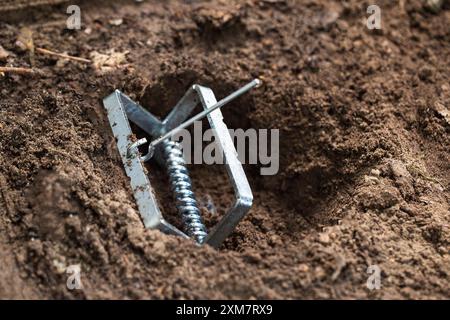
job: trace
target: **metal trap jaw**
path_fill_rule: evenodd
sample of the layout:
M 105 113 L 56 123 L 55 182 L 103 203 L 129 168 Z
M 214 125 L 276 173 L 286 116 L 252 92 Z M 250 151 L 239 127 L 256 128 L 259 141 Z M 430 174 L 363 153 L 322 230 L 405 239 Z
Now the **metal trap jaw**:
M 260 79 L 255 79 L 218 102 L 212 90 L 206 87 L 195 84 L 191 86 L 163 121 L 162 121 L 118 90 L 106 97 L 103 101 L 107 114 L 126 173 L 129 178 L 136 203 L 145 227 L 187 238 L 194 238 L 198 244 L 207 244 L 217 249 L 235 228 L 251 207 L 253 199 L 252 192 L 228 129 L 219 108 L 255 87 L 261 84 Z M 192 185 L 180 145 L 170 139 L 176 133 L 206 116 L 214 133 L 215 142 L 219 144 L 219 149 L 223 151 L 223 157 L 227 172 L 235 193 L 235 200 L 232 206 L 209 234 L 205 226 L 192 189 Z M 162 166 L 167 169 L 177 208 L 183 221 L 184 231 L 180 230 L 166 221 L 163 217 L 144 167 L 143 162 L 150 160 L 152 156 Z M 146 143 L 146 138 L 135 141 L 130 125 L 130 120 L 154 139 L 149 144 L 147 154 L 142 156 L 137 147 Z M 188 117 L 200 102 L 204 110 L 188 120 Z

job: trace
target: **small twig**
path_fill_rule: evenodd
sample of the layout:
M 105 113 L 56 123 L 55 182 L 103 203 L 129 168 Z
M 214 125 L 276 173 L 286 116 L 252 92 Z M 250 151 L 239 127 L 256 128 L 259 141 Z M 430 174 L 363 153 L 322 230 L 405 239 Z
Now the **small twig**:
M 45 54 L 56 56 L 58 57 L 76 61 L 84 63 L 91 63 L 91 60 L 90 60 L 83 58 L 72 56 L 65 54 L 52 51 L 47 49 L 41 48 L 36 48 L 35 51 L 40 53 Z
M 12 67 L 0 67 L 0 73 L 6 73 L 25 74 L 35 74 L 36 72 L 35 70 L 30 68 Z

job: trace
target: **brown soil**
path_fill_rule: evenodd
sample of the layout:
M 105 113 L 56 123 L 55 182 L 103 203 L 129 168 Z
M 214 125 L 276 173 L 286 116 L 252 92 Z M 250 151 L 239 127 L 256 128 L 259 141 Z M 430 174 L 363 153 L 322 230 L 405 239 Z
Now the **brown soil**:
M 0 298 L 402 298 L 449 298 L 450 146 L 450 18 L 449 1 L 437 14 L 426 10 L 420 1 L 377 1 L 382 9 L 382 30 L 372 31 L 365 28 L 367 1 L 240 1 L 147 1 L 143 3 L 90 1 L 81 2 L 83 28 L 79 31 L 65 30 L 65 4 L 0 12 L 0 44 L 7 52 L 0 65 L 30 67 L 30 55 L 15 43 L 22 26 L 32 29 L 35 46 L 90 59 L 94 53 L 128 52 L 125 63 L 100 70 L 92 65 L 35 53 L 35 67 L 41 71 L 32 76 L 6 74 L 0 81 Z M 280 173 L 275 176 L 259 176 L 257 166 L 245 167 L 255 196 L 254 207 L 219 251 L 187 241 L 143 228 L 100 100 L 118 87 L 156 114 L 164 115 L 194 82 L 210 86 L 220 98 L 257 75 L 265 84 L 223 110 L 229 127 L 280 128 Z M 212 198 L 218 215 L 204 211 L 210 227 L 230 204 L 233 195 L 221 167 L 194 166 L 191 172 L 199 200 Z M 149 170 L 165 215 L 178 224 L 164 170 L 150 163 Z M 83 289 L 71 291 L 66 288 L 66 265 L 80 264 Z M 382 269 L 381 289 L 370 291 L 366 286 L 368 265 L 376 264 Z

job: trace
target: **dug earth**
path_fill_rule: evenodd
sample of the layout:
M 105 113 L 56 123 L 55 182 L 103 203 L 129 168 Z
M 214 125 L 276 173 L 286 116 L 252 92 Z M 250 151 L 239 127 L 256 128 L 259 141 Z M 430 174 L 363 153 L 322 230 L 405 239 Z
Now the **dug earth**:
M 399 1 L 378 0 L 382 29 L 367 28 L 367 1 L 302 0 L 134 1 L 69 1 L 80 6 L 81 29 L 67 29 L 67 1 L 0 0 L 0 67 L 8 67 L 0 75 L 0 287 L 0 298 L 59 299 L 450 299 L 450 72 L 450 0 L 430 9 L 423 0 Z M 144 228 L 101 100 L 117 88 L 156 116 L 164 118 L 193 83 L 208 86 L 219 100 L 254 78 L 260 78 L 264 85 L 229 104 L 222 110 L 228 129 L 279 130 L 279 162 L 272 161 L 275 175 L 260 175 L 263 166 L 249 164 L 244 167 L 254 195 L 254 206 L 218 250 Z M 230 206 L 235 196 L 223 165 L 189 165 L 192 182 L 208 231 L 213 228 Z M 153 161 L 145 165 L 164 217 L 178 228 L 182 227 L 166 172 Z M 183 307 L 178 311 L 188 314 L 211 315 L 212 309 Z M 67 285 L 75 265 L 80 286 Z M 134 127 L 136 138 L 150 138 Z

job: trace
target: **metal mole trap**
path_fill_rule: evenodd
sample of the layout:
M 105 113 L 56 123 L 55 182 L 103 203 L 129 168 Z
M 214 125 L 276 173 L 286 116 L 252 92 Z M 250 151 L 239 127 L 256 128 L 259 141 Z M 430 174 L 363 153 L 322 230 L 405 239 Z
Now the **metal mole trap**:
M 135 199 L 145 227 L 160 230 L 166 233 L 177 235 L 187 238 L 192 237 L 200 244 L 208 244 L 217 249 L 224 240 L 234 229 L 252 205 L 253 197 L 249 184 L 241 163 L 238 159 L 236 150 L 220 110 L 221 107 L 251 89 L 260 85 L 260 81 L 256 79 L 218 102 L 212 89 L 198 85 L 193 85 L 186 93 L 162 122 L 160 120 L 117 89 L 102 101 L 107 111 L 108 117 L 126 173 L 129 178 Z M 175 134 L 205 116 L 207 116 L 217 142 L 223 152 L 227 172 L 233 186 L 235 194 L 235 201 L 233 205 L 209 234 L 206 229 L 192 189 L 192 185 L 180 145 L 170 139 Z M 143 162 L 150 160 L 153 156 L 160 165 L 167 168 L 170 182 L 173 190 L 177 208 L 183 220 L 184 232 L 169 224 L 163 217 L 156 200 L 153 189 L 144 169 Z M 152 137 L 147 155 L 141 156 L 138 147 L 147 142 L 145 138 L 135 141 L 129 123 L 129 119 Z M 203 105 L 203 111 L 188 120 L 186 120 L 199 102 Z

